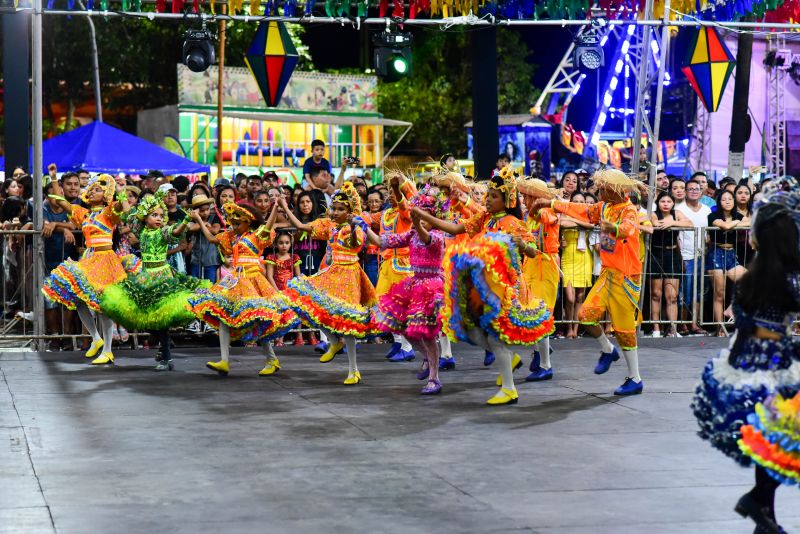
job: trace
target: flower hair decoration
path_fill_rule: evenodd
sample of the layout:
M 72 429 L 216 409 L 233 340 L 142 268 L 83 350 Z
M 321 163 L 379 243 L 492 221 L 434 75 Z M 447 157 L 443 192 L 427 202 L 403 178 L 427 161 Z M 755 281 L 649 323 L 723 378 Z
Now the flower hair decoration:
M 356 215 L 360 215 L 362 211 L 360 198 L 352 182 L 345 182 L 339 190 L 335 192 L 331 200 L 332 203 L 335 202 L 341 203 L 347 205 L 352 213 Z
M 501 185 L 496 184 L 493 180 L 489 180 L 488 187 L 502 192 L 505 196 L 505 208 L 514 208 L 517 204 L 517 182 L 512 166 L 508 166 L 503 168 L 497 176 L 503 181 Z

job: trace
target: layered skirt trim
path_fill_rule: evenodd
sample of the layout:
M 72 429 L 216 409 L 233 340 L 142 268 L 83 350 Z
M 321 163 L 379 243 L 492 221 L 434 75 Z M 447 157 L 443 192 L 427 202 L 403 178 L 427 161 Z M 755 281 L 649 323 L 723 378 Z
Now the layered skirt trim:
M 346 265 L 334 264 L 327 269 L 309 277 L 301 277 L 290 280 L 284 293 L 294 311 L 310 327 L 328 330 L 340 336 L 366 337 L 380 333 L 374 318 L 375 305 L 374 290 L 366 275 L 358 264 Z M 337 293 L 342 294 L 341 288 L 345 288 L 350 296 L 347 300 L 333 296 L 332 285 L 338 286 Z
M 692 403 L 692 409 L 700 427 L 698 434 L 716 448 L 743 466 L 751 466 L 751 457 L 740 449 L 738 442 L 742 437 L 741 430 L 758 403 L 763 403 L 768 397 L 777 393 L 787 396 L 794 396 L 800 387 L 800 342 L 787 338 L 776 340 L 766 340 L 751 338 L 744 343 L 741 351 L 731 358 L 727 349 L 720 352 L 719 356 L 709 361 L 705 367 Z
M 376 322 L 381 331 L 404 335 L 408 340 L 432 340 L 438 338 L 442 328 L 440 313 L 444 301 L 443 290 L 443 280 L 441 276 L 425 277 L 412 276 L 392 285 L 388 292 L 380 297 L 378 310 L 375 315 Z
M 771 396 L 763 403 L 756 405 L 755 412 L 748 416 L 748 424 L 741 428 L 741 438 L 738 442 L 741 451 L 759 465 L 765 468 L 770 475 L 780 482 L 789 485 L 800 484 L 800 393 L 791 399 L 785 399 L 780 395 Z
M 267 341 L 282 337 L 300 324 L 299 319 L 293 311 L 285 297 L 271 286 L 262 275 L 249 277 L 228 275 L 209 289 L 201 289 L 188 299 L 188 305 L 195 317 L 216 328 L 223 324 L 229 327 L 232 340 L 241 340 L 246 342 L 259 341 Z
M 131 330 L 162 330 L 186 325 L 196 318 L 188 308 L 188 301 L 197 290 L 210 287 L 212 283 L 173 271 L 168 265 L 156 270 L 146 270 L 130 276 L 123 281 L 106 288 L 101 297 L 100 303 L 102 311 L 116 322 Z
M 102 312 L 100 302 L 102 293 L 108 287 L 125 279 L 129 273 L 137 273 L 141 271 L 142 265 L 140 259 L 133 255 L 119 256 L 113 251 L 101 251 L 90 253 L 79 261 L 67 260 L 53 270 L 45 280 L 42 289 L 43 294 L 52 301 L 62 305 L 71 310 L 76 309 L 77 305 L 82 303 L 94 311 Z
M 530 297 L 527 302 L 520 302 L 519 284 L 523 283 L 519 277 L 520 267 L 516 247 L 507 233 L 490 233 L 462 243 L 449 245 L 444 264 L 445 278 L 444 288 L 443 329 L 452 340 L 469 342 L 468 331 L 476 327 L 508 344 L 517 345 L 532 345 L 554 331 L 554 320 L 544 301 L 538 298 Z

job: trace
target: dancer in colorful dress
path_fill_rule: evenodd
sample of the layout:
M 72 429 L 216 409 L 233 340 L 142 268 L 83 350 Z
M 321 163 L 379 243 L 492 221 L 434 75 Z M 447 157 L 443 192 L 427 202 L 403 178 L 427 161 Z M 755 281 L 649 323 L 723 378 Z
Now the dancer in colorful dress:
M 444 269 L 445 273 L 443 319 L 443 329 L 451 338 L 470 342 L 494 354 L 500 365 L 500 390 L 486 404 L 494 405 L 517 403 L 518 395 L 513 379 L 512 357 L 521 366 L 521 360 L 513 352 L 512 345 L 534 345 L 554 330 L 553 318 L 543 300 L 529 297 L 524 278 L 518 275 L 521 269 L 520 252 L 532 257 L 537 253 L 532 236 L 521 219 L 521 213 L 517 203 L 516 180 L 510 168 L 489 180 L 485 213 L 479 213 L 457 224 L 441 220 L 420 209 L 412 209 L 412 219 L 419 218 L 444 231 L 456 235 L 466 233 L 471 237 L 470 241 L 450 245 L 445 256 Z
M 398 172 L 391 172 L 387 175 L 390 192 L 389 198 L 390 208 L 379 213 L 380 217 L 380 236 L 402 234 L 408 232 L 412 226 L 407 201 L 416 194 L 416 189 L 411 181 Z M 379 270 L 378 282 L 374 289 L 378 300 L 384 295 L 397 283 L 409 278 L 413 273 L 409 261 L 409 247 L 385 247 L 381 252 L 382 259 Z M 394 333 L 394 342 L 385 357 L 391 361 L 410 361 L 415 358 L 414 350 L 408 340 L 400 333 Z M 361 217 L 369 224 L 373 224 L 375 215 L 364 212 Z
M 791 335 L 793 317 L 800 311 L 800 192 L 768 194 L 756 208 L 750 239 L 756 254 L 737 286 L 733 304 L 736 328 L 730 347 L 706 364 L 692 404 L 700 429 L 699 436 L 746 468 L 755 460 L 755 487 L 738 501 L 735 511 L 754 520 L 758 526 L 757 532 L 783 532 L 774 520 L 774 493 L 781 481 L 797 480 L 800 456 L 792 444 L 797 445 L 797 421 L 789 425 L 785 416 L 797 413 L 797 400 L 787 405 L 779 397 L 767 400 L 772 394 L 790 398 L 800 391 L 800 342 Z M 753 413 L 758 402 L 764 404 Z M 742 426 L 748 420 L 752 426 Z
M 540 253 L 531 258 L 526 256 L 523 262 L 523 276 L 527 284 L 530 295 L 542 299 L 552 315 L 555 307 L 560 279 L 559 260 L 559 216 L 550 208 L 533 209 L 536 199 L 553 199 L 556 193 L 542 180 L 532 178 L 520 182 L 518 186 L 528 210 L 525 221 Z M 540 381 L 552 379 L 553 373 L 550 361 L 550 337 L 546 336 L 534 346 L 534 354 L 529 368 L 531 373 L 526 377 L 526 381 Z
M 81 228 L 85 240 L 86 250 L 80 261 L 67 260 L 56 268 L 45 281 L 42 290 L 47 298 L 77 312 L 82 323 L 92 337 L 92 342 L 85 356 L 92 359 L 92 365 L 113 364 L 112 342 L 114 322 L 102 312 L 100 305 L 101 294 L 105 288 L 126 278 L 128 272 L 136 272 L 141 269 L 141 262 L 134 256 L 119 257 L 113 250 L 112 237 L 115 226 L 120 223 L 120 218 L 128 209 L 127 195 L 124 186 L 118 186 L 111 175 L 101 174 L 90 180 L 82 197 L 89 209 L 72 204 L 65 199 L 61 188 L 57 181 L 53 181 L 53 192 L 49 197 L 57 202 L 60 207 L 67 212 L 70 221 Z M 95 323 L 92 312 L 97 315 L 102 336 Z
M 171 358 L 169 328 L 183 326 L 194 320 L 194 316 L 187 308 L 188 301 L 195 291 L 203 287 L 210 287 L 211 283 L 174 271 L 166 261 L 169 246 L 178 243 L 191 220 L 188 216 L 177 225 L 165 226 L 167 209 L 163 201 L 165 194 L 160 191 L 144 197 L 128 220 L 130 231 L 139 241 L 143 270 L 116 284 L 107 287 L 101 297 L 100 305 L 104 313 L 117 323 L 131 330 L 147 331 L 152 330 L 157 332 L 161 348 L 156 358 L 157 364 L 154 371 L 174 370 L 174 366 Z
M 410 265 L 414 275 L 395 283 L 378 300 L 380 306 L 375 320 L 383 331 L 402 334 L 410 341 L 417 351 L 425 355 L 421 371 L 417 375 L 420 380 L 429 379 L 421 394 L 428 395 L 440 394 L 442 387 L 439 377 L 439 346 L 437 341 L 441 333 L 440 309 L 443 303 L 443 277 L 442 264 L 445 242 L 444 234 L 438 230 L 432 230 L 430 225 L 416 218 L 413 229 L 401 234 L 391 233 L 377 236 L 365 222 L 362 226 L 371 242 L 380 244 L 381 249 L 408 247 L 410 252 Z M 411 203 L 416 207 L 432 215 L 437 215 L 438 202 L 425 191 L 412 199 Z
M 292 279 L 285 293 L 296 313 L 313 328 L 322 330 L 329 339 L 330 347 L 320 358 L 320 362 L 330 362 L 341 349 L 346 345 L 348 360 L 348 375 L 343 384 L 348 385 L 358 384 L 362 378 L 357 366 L 356 355 L 356 339 L 379 333 L 373 318 L 373 310 L 376 304 L 375 290 L 359 263 L 358 254 L 366 244 L 364 231 L 356 223 L 353 216 L 361 214 L 361 206 L 359 197 L 351 182 L 346 182 L 331 198 L 330 217 L 320 218 L 308 224 L 301 223 L 291 212 L 287 211 L 290 222 L 299 230 L 309 232 L 312 239 L 328 239 L 327 268 L 312 276 Z
M 601 201 L 595 204 L 588 204 L 542 199 L 535 201 L 534 208 L 539 209 L 547 207 L 576 219 L 600 226 L 600 253 L 602 264 L 601 274 L 587 296 L 578 318 L 588 334 L 598 340 L 601 348 L 601 355 L 594 371 L 598 375 L 608 371 L 612 363 L 620 358 L 619 352 L 608 339 L 599 323 L 608 311 L 615 335 L 622 349 L 628 368 L 628 374 L 625 381 L 613 394 L 621 396 L 639 394 L 643 392 L 643 383 L 639 371 L 636 331 L 639 318 L 639 296 L 641 288 L 642 264 L 639 255 L 639 212 L 626 196 L 645 189 L 644 184 L 615 169 L 604 169 L 595 173 L 593 179 L 598 188 Z
M 192 209 L 191 215 L 209 242 L 218 245 L 222 256 L 232 256 L 234 274 L 225 276 L 209 289 L 199 291 L 188 301 L 196 317 L 219 331 L 221 361 L 207 363 L 207 367 L 225 377 L 229 372 L 229 352 L 231 339 L 240 339 L 246 342 L 258 341 L 265 348 L 266 362 L 259 376 L 269 376 L 279 371 L 281 366 L 270 341 L 281 337 L 299 324 L 299 320 L 284 297 L 265 278 L 260 258 L 265 248 L 271 245 L 275 234 L 272 228 L 277 212 L 277 206 L 273 206 L 269 219 L 264 223 L 258 210 L 247 202 L 223 204 L 223 210 L 230 229 L 214 236 L 197 211 Z

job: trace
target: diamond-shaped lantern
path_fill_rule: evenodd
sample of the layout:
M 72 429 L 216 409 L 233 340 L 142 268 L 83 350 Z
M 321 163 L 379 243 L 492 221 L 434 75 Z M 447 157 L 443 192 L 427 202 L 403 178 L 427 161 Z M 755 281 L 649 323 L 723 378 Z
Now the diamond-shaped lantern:
M 688 50 L 682 69 L 694 90 L 708 111 L 714 113 L 718 108 L 727 83 L 735 66 L 735 59 L 714 27 L 702 27 L 696 30 L 690 30 L 695 32 L 692 43 Z
M 256 81 L 263 97 L 269 107 L 277 106 L 299 59 L 298 53 L 284 24 L 278 21 L 261 22 L 245 56 L 245 61 Z

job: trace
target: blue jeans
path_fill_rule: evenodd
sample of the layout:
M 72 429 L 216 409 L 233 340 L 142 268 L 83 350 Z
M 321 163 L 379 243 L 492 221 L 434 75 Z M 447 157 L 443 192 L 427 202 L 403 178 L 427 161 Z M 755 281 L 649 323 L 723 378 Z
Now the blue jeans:
M 724 249 L 716 247 L 709 250 L 707 257 L 707 270 L 719 270 L 728 271 L 734 269 L 739 265 L 735 249 Z
M 701 301 L 703 297 L 700 283 L 700 279 L 704 274 L 703 261 L 702 256 L 692 260 L 684 260 L 684 273 L 681 288 L 681 304 L 685 307 L 690 308 L 692 302 L 697 303 Z M 697 295 L 693 300 L 695 268 L 695 264 L 697 264 L 697 273 L 698 277 L 697 284 Z
M 190 275 L 194 277 L 206 280 L 210 280 L 212 283 L 216 283 L 218 266 L 215 265 L 211 266 L 202 266 L 202 276 L 201 273 L 201 266 L 198 264 L 190 264 Z
M 377 285 L 378 278 L 379 272 L 378 255 L 370 254 L 365 256 L 364 270 L 368 277 L 368 279 L 372 282 L 373 286 Z

